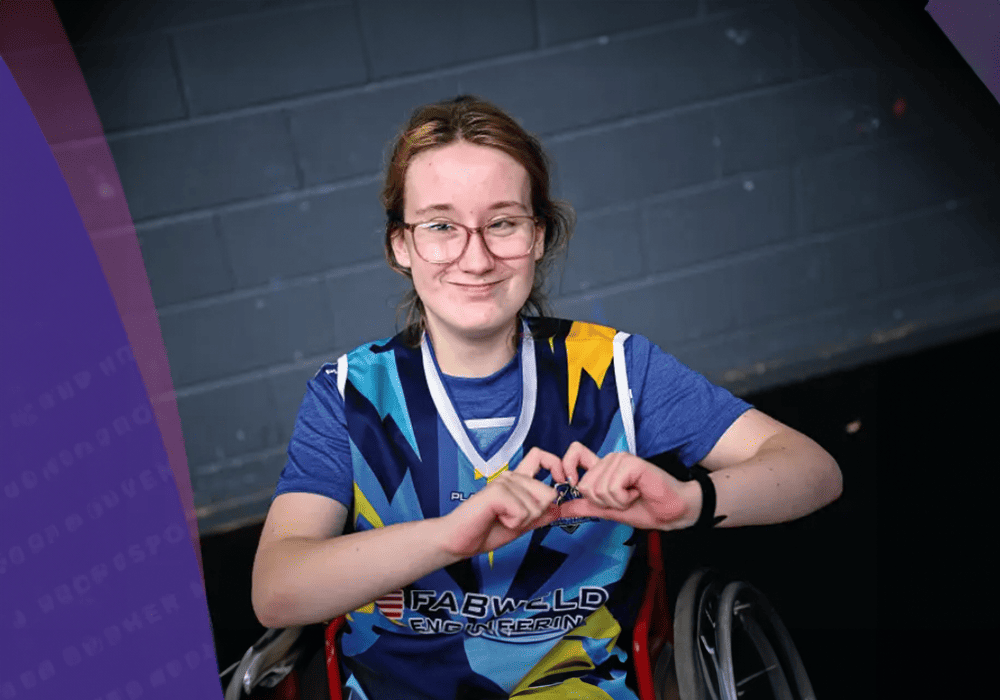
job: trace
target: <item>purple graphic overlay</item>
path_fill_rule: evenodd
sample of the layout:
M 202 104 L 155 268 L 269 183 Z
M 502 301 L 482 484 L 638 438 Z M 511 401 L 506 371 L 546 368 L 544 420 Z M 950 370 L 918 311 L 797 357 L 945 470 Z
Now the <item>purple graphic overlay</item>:
M 0 638 L 4 641 L 0 677 L 0 700 L 19 698 L 222 698 L 200 570 L 154 413 L 114 299 L 62 173 L 9 69 L 0 61 L 0 280 Z
M 29 2 L 0 2 L 0 52 L 51 148 L 85 226 L 122 319 L 130 346 L 152 404 L 154 416 L 164 441 L 170 468 L 184 509 L 188 530 L 200 564 L 200 550 L 192 490 L 177 406 L 157 316 L 134 228 L 116 169 L 98 117 L 75 56 L 50 0 L 33 0 Z
M 929 0 L 926 10 L 945 33 L 994 96 L 1000 102 L 1000 4 L 995 0 Z

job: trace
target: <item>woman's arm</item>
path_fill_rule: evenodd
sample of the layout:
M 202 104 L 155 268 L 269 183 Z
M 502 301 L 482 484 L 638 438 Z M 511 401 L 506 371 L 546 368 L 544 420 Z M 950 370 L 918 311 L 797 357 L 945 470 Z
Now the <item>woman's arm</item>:
M 257 617 L 266 627 L 288 627 L 326 621 L 369 603 L 424 576 L 460 560 L 499 548 L 526 532 L 549 523 L 558 518 L 558 508 L 554 505 L 555 489 L 534 478 L 540 468 L 556 469 L 560 458 L 534 448 L 514 471 L 503 473 L 446 516 L 399 524 L 341 536 L 348 512 L 344 505 L 324 496 L 305 493 L 284 493 L 275 498 L 266 519 L 254 564 L 252 580 L 252 603 Z
M 717 494 L 716 514 L 725 516 L 719 527 L 769 524 L 792 520 L 816 511 L 837 499 L 842 494 L 842 474 L 834 458 L 813 440 L 756 409 L 750 409 L 734 422 L 700 463 L 708 469 Z M 696 519 L 701 507 L 701 486 L 689 489 L 692 508 Z
M 834 459 L 811 439 L 755 409 L 750 409 L 735 421 L 701 462 L 708 469 L 717 495 L 716 514 L 726 516 L 719 525 L 725 527 L 778 523 L 804 516 L 834 501 L 842 491 L 841 473 Z M 587 470 L 577 485 L 584 498 L 568 502 L 562 508 L 562 516 L 590 516 L 614 520 L 645 529 L 675 530 L 690 527 L 698 520 L 702 502 L 702 486 L 696 481 L 682 482 L 645 460 L 629 453 L 614 453 L 601 459 L 581 444 L 575 442 L 568 451 L 557 479 L 575 482 L 577 467 Z
M 439 519 L 424 520 L 341 536 L 348 511 L 342 504 L 324 496 L 305 493 L 285 493 L 275 498 L 265 522 L 254 563 L 252 578 L 252 603 L 258 619 L 264 626 L 277 628 L 309 624 L 331 619 L 368 603 L 454 561 L 437 546 Z

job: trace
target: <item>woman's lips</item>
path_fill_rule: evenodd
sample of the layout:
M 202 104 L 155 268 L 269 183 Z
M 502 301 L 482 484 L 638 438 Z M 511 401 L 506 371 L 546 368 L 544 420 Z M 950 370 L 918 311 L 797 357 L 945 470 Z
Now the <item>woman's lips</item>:
M 469 284 L 467 283 L 452 283 L 457 287 L 466 292 L 474 294 L 481 293 L 488 293 L 501 283 L 497 281 L 498 282 Z

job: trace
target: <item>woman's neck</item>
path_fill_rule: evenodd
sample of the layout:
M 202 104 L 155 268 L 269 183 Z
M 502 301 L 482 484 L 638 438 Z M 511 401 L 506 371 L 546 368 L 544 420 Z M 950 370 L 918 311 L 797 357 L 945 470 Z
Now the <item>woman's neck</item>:
M 501 332 L 478 338 L 459 337 L 440 330 L 428 328 L 428 334 L 432 343 L 436 360 L 442 373 L 451 376 L 475 378 L 488 376 L 500 370 L 512 360 L 517 352 L 516 333 L 519 321 L 515 321 L 510 327 Z

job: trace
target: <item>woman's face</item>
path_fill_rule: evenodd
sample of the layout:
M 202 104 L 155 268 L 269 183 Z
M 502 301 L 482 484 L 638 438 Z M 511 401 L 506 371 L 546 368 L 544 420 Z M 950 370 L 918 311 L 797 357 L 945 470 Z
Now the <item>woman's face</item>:
M 462 256 L 449 264 L 428 263 L 416 254 L 411 232 L 400 233 L 392 240 L 397 262 L 411 270 L 414 287 L 425 308 L 427 326 L 432 338 L 454 337 L 482 339 L 495 335 L 507 339 L 515 318 L 531 292 L 536 261 L 542 257 L 545 231 L 539 226 L 533 248 L 528 255 L 513 259 L 496 259 L 488 250 L 481 235 L 473 233 Z M 442 218 L 471 227 L 478 227 L 501 215 L 532 215 L 529 176 L 524 167 L 506 153 L 494 148 L 458 141 L 421 152 L 412 160 L 405 176 L 404 191 L 404 219 L 407 224 Z

